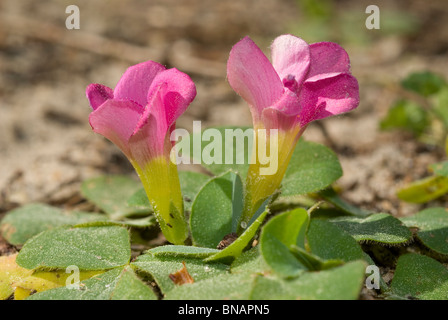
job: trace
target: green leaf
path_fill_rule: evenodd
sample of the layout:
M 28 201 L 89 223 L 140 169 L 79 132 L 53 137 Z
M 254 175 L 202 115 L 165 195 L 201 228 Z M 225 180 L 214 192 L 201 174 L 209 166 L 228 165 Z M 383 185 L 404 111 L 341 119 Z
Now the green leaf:
M 383 12 L 381 12 L 381 28 L 377 31 L 387 36 L 388 35 L 402 36 L 415 34 L 420 29 L 421 25 L 421 20 L 414 14 L 409 11 L 399 10 L 392 10 L 386 10 Z M 352 25 L 348 25 L 349 31 L 353 29 Z M 366 33 L 363 33 L 364 38 L 365 37 Z
M 337 266 L 344 264 L 342 260 L 335 259 L 329 260 L 325 260 L 305 250 L 304 248 L 293 245 L 290 248 L 290 252 L 297 258 L 299 262 L 305 266 L 308 270 L 312 271 L 316 271 L 330 269 Z
M 99 214 L 79 212 L 70 212 L 64 211 L 58 208 L 43 204 L 36 203 L 23 206 L 8 212 L 0 224 L 0 230 L 3 237 L 9 242 L 14 245 L 22 245 L 30 238 L 43 231 L 64 225 L 72 225 L 92 221 L 102 221 L 107 219 L 106 216 Z
M 68 284 L 78 280 L 77 276 L 75 281 L 72 273 L 73 269 L 66 270 L 41 271 L 33 271 L 31 275 L 18 280 L 14 284 L 15 289 L 14 294 L 14 300 L 24 300 L 34 293 L 41 292 L 56 288 L 65 286 Z M 78 277 L 80 281 L 88 279 L 96 275 L 106 272 L 102 270 L 95 270 L 93 271 L 79 271 Z
M 368 216 L 370 213 L 346 202 L 338 196 L 338 195 L 334 190 L 334 189 L 330 187 L 319 192 L 318 194 L 324 199 L 332 204 L 338 209 L 342 211 L 347 214 L 355 216 L 364 217 Z
M 244 250 L 248 246 L 250 242 L 254 237 L 259 228 L 263 222 L 268 212 L 269 211 L 264 211 L 237 239 L 227 247 L 215 254 L 205 259 L 205 261 L 217 261 L 225 263 L 230 263 L 236 258 L 241 255 Z
M 5 300 L 9 298 L 14 292 L 13 284 L 31 275 L 33 271 L 20 267 L 16 262 L 16 258 L 17 254 L 13 254 L 8 256 L 0 256 L 0 300 Z
M 75 225 L 77 227 L 88 227 L 111 226 L 131 227 L 136 228 L 143 228 L 155 225 L 156 224 L 155 217 L 151 216 L 148 216 L 148 217 L 136 219 L 127 219 L 115 221 L 115 220 L 94 221 L 82 223 Z
M 439 176 L 448 177 L 448 161 L 443 161 L 443 162 L 431 164 L 430 167 L 430 168 L 434 173 L 435 175 Z
M 366 218 L 350 217 L 342 217 L 331 220 L 331 222 L 341 228 L 358 241 L 372 241 L 390 244 L 398 244 L 407 242 L 412 239 L 412 234 L 409 229 L 402 225 L 403 224 L 399 220 L 388 214 L 382 213 L 374 214 Z
M 292 211 L 280 214 L 272 218 L 263 228 L 260 238 L 260 251 L 265 261 L 275 273 L 283 277 L 292 277 L 297 276 L 304 272 L 307 268 L 290 252 L 290 247 L 296 245 L 304 248 L 305 234 L 309 221 L 308 214 L 305 209 L 300 208 Z
M 361 290 L 364 278 L 366 264 L 362 261 L 354 261 L 333 269 L 325 271 L 313 272 L 307 272 L 297 278 L 286 280 L 275 278 L 262 277 L 262 276 L 257 277 L 251 295 L 251 299 L 258 300 L 353 300 L 357 299 Z
M 223 175 L 212 179 L 200 190 L 194 201 L 190 218 L 190 226 L 193 243 L 197 246 L 216 248 L 220 241 L 227 235 L 237 230 L 237 223 L 241 214 L 243 201 L 242 184 L 240 177 L 233 172 L 228 172 Z
M 158 225 L 157 221 L 155 217 L 153 215 L 141 218 L 136 218 L 130 219 L 132 218 L 126 218 L 120 221 L 113 221 L 111 222 L 116 222 L 121 225 L 123 226 L 137 228 L 144 228 L 148 227 L 157 226 Z
M 152 277 L 164 294 L 165 294 L 174 289 L 176 286 L 170 278 L 169 275 L 174 273 L 183 268 L 182 262 L 184 262 L 188 272 L 192 277 L 196 283 L 212 277 L 214 277 L 227 272 L 228 266 L 218 263 L 207 263 L 202 260 L 186 256 L 174 256 L 154 255 L 150 253 L 146 253 L 146 254 L 139 256 L 136 261 L 130 264 L 139 270 L 148 274 Z M 185 284 L 180 287 L 188 286 Z M 190 297 L 191 300 L 194 297 Z
M 383 130 L 398 129 L 402 129 L 407 130 L 418 136 L 419 136 L 429 127 L 430 123 L 429 115 L 425 109 L 418 104 L 412 101 L 406 100 L 399 100 L 389 109 L 387 115 L 380 123 L 380 128 Z
M 179 177 L 181 188 L 182 193 L 184 200 L 186 210 L 190 210 L 194 200 L 201 189 L 205 184 L 212 177 L 199 173 L 195 172 L 183 171 L 179 171 Z
M 79 284 L 79 289 L 74 288 L 62 287 L 46 291 L 32 295 L 26 300 L 156 300 L 157 297 L 150 287 L 146 285 L 138 278 L 130 266 L 123 268 L 117 268 L 83 281 Z
M 220 251 L 218 249 L 214 249 L 198 247 L 191 246 L 175 245 L 166 245 L 164 246 L 159 246 L 149 250 L 145 253 L 151 254 L 158 257 L 158 256 L 183 257 L 196 258 L 201 259 L 206 258 Z
M 231 273 L 247 273 L 251 274 L 258 273 L 262 273 L 270 270 L 269 266 L 265 262 L 259 251 L 260 246 L 258 245 L 247 251 L 242 253 L 239 257 L 235 259 L 231 266 Z
M 411 74 L 406 78 L 402 82 L 402 86 L 406 89 L 417 93 L 425 97 L 432 95 L 440 91 L 446 84 L 443 78 L 431 72 L 426 71 L 422 72 L 416 72 Z
M 412 253 L 403 255 L 399 258 L 391 286 L 392 293 L 400 297 L 407 298 L 416 298 L 424 300 L 448 300 L 448 270 L 439 262 L 429 257 Z
M 147 207 L 140 208 L 127 205 L 127 200 L 142 187 L 141 183 L 127 176 L 102 176 L 84 181 L 81 187 L 81 191 L 84 197 L 99 207 L 113 219 L 122 219 L 122 218 L 134 215 L 146 215 L 150 212 Z
M 418 227 L 417 236 L 425 246 L 441 254 L 448 255 L 448 213 L 446 208 L 429 208 L 420 212 L 413 216 L 401 218 L 401 220 L 407 227 Z
M 295 149 L 282 182 L 281 195 L 286 196 L 300 195 L 321 190 L 325 188 L 342 176 L 342 169 L 336 154 L 328 148 L 322 145 L 312 142 L 308 142 L 300 139 Z
M 325 260 L 342 260 L 347 262 L 364 258 L 364 253 L 360 246 L 352 236 L 335 225 L 328 221 L 317 219 L 312 219 L 307 234 L 308 243 L 312 253 L 317 256 Z
M 179 179 L 182 193 L 184 200 L 185 210 L 191 210 L 192 203 L 201 188 L 210 178 L 209 176 L 200 173 L 187 171 L 179 171 Z M 130 197 L 127 202 L 129 206 L 134 207 L 147 208 L 148 210 L 152 210 L 149 200 L 144 189 L 145 188 L 141 188 Z
M 433 109 L 434 111 L 442 122 L 445 128 L 445 130 L 448 129 L 448 86 L 444 86 L 437 94 L 435 97 L 435 100 L 433 105 Z
M 166 296 L 166 300 L 245 300 L 249 299 L 255 277 L 254 275 L 249 275 L 242 273 L 244 274 L 224 274 L 191 284 L 176 287 L 175 289 L 170 291 Z
M 448 177 L 440 176 L 431 176 L 429 177 L 415 181 L 402 188 L 397 191 L 398 198 L 407 202 L 414 203 L 424 203 L 436 199 L 441 196 L 448 192 Z
M 300 139 L 294 151 L 283 181 L 283 187 L 282 192 L 284 196 L 303 194 L 320 190 L 326 187 L 339 178 L 342 174 L 342 170 L 336 155 L 328 148 L 322 145 Z M 253 136 L 253 129 L 245 127 L 241 128 L 233 127 L 221 127 L 219 128 L 208 128 L 216 130 L 216 137 L 220 138 L 217 144 L 212 137 L 210 142 L 205 141 L 200 144 L 201 136 L 197 133 L 191 136 L 191 151 L 194 155 L 197 162 L 200 162 L 199 156 L 200 152 L 193 152 L 193 141 L 196 137 L 196 145 L 201 145 L 202 157 L 204 153 L 204 148 L 209 148 L 220 145 L 221 156 L 218 163 L 212 163 L 208 164 L 203 161 L 200 163 L 211 172 L 216 175 L 221 175 L 230 170 L 239 174 L 245 180 L 251 159 Z M 243 139 L 232 139 L 234 133 L 239 134 Z M 226 161 L 226 156 L 230 157 L 233 154 L 233 161 Z
M 130 207 L 145 208 L 149 211 L 152 211 L 152 208 L 146 193 L 145 189 L 143 187 L 137 191 L 133 194 L 131 196 L 127 201 L 127 205 Z
M 65 268 L 72 265 L 76 265 L 80 270 L 103 270 L 125 265 L 129 262 L 131 254 L 129 239 L 129 234 L 126 228 L 115 226 L 100 226 L 96 227 L 61 227 L 49 230 L 39 234 L 26 242 L 17 257 L 17 263 L 21 266 L 28 269 L 56 269 Z
M 237 172 L 242 178 L 246 177 L 252 152 L 253 134 L 253 129 L 248 127 L 241 127 L 243 128 L 228 126 L 230 127 L 224 127 L 208 128 L 206 132 L 212 136 L 206 137 L 202 136 L 204 132 L 198 133 L 194 133 L 190 136 L 191 148 L 190 146 L 191 157 L 212 173 L 218 176 L 230 171 Z M 205 138 L 210 141 L 200 141 Z M 216 155 L 210 150 L 216 150 Z M 226 162 L 226 157 L 228 158 Z

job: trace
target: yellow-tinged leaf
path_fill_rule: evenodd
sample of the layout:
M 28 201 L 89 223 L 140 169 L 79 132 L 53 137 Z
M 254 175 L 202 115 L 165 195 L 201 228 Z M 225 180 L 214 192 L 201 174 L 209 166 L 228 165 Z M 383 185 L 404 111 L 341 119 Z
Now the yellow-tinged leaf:
M 11 284 L 18 281 L 32 274 L 33 271 L 21 267 L 16 264 L 16 258 L 17 254 L 6 256 L 0 256 L 0 300 L 4 300 L 10 297 L 14 293 L 14 289 Z
M 39 271 L 12 284 L 16 288 L 14 296 L 16 300 L 24 300 L 33 293 L 40 292 L 59 287 L 66 286 L 68 280 L 68 284 L 72 284 L 73 275 L 71 272 L 66 274 L 65 270 L 58 270 L 54 271 Z M 79 271 L 79 281 L 87 279 L 99 274 L 104 273 L 103 269 L 98 271 Z M 69 280 L 68 278 L 71 276 L 72 276 Z
M 27 289 L 22 289 L 24 288 L 16 287 L 14 293 L 14 299 L 17 300 L 24 300 L 29 296 L 31 295 L 32 291 Z

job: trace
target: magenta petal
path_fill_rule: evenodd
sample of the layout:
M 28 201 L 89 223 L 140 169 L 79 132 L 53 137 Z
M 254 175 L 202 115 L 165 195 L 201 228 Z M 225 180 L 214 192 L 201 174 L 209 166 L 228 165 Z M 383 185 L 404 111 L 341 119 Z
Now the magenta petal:
M 107 138 L 119 147 L 129 159 L 131 156 L 128 141 L 132 134 L 134 129 L 143 113 L 143 108 L 137 104 L 131 101 L 112 100 L 108 100 L 90 114 L 89 120 L 92 128 L 95 132 L 100 134 Z
M 299 118 L 295 115 L 290 115 L 283 112 L 274 107 L 268 107 L 263 110 L 262 115 L 262 121 L 266 129 L 276 129 L 286 131 L 292 131 L 299 121 Z
M 165 155 L 169 157 L 170 151 L 168 149 L 171 145 L 170 141 L 166 141 L 168 132 L 170 128 L 174 128 L 174 124 L 177 119 L 186 109 L 195 97 L 196 93 L 196 88 L 189 76 L 175 69 L 169 69 L 158 74 L 155 78 L 148 92 L 148 103 L 142 116 L 130 138 L 129 142 L 132 152 L 132 157 L 143 166 L 150 159 L 161 155 Z
M 147 97 L 148 91 L 156 75 L 166 68 L 158 63 L 152 61 L 148 61 L 129 67 L 120 79 L 114 91 L 114 98 L 120 100 L 130 100 L 136 102 L 142 106 L 146 106 L 147 102 Z
M 272 105 L 280 98 L 284 90 L 282 82 L 268 59 L 253 41 L 248 37 L 246 37 L 234 45 L 230 53 L 227 65 L 227 75 L 230 86 L 250 105 L 254 118 L 260 118 L 262 109 Z
M 165 120 L 165 110 L 163 106 L 163 98 L 161 92 L 162 87 L 166 86 L 165 84 L 161 84 L 158 91 L 155 92 L 136 128 L 129 139 L 129 144 L 132 154 L 132 158 L 143 167 L 152 158 L 165 154 L 164 150 L 165 140 L 169 128 Z
M 161 105 L 157 104 L 157 107 L 164 108 L 164 116 L 167 127 L 170 127 L 187 108 L 194 99 L 196 95 L 196 86 L 188 75 L 174 68 L 160 72 L 155 78 L 152 85 L 148 92 L 147 101 L 151 101 L 155 93 L 160 92 L 162 101 Z M 151 105 L 150 112 L 152 112 L 155 107 Z
M 95 110 L 107 100 L 113 98 L 113 90 L 110 88 L 100 84 L 91 84 L 87 87 L 86 91 L 86 95 L 93 110 Z
M 318 42 L 310 45 L 311 62 L 308 78 L 312 77 L 319 74 L 328 73 L 349 73 L 350 67 L 350 62 L 349 57 L 347 53 L 342 47 L 335 43 L 331 42 Z
M 310 53 L 308 44 L 303 40 L 297 37 L 290 35 L 282 35 L 275 39 L 271 46 L 272 56 L 272 63 L 284 84 L 288 87 L 286 82 L 289 81 L 295 80 L 297 89 L 305 78 L 308 72 L 310 64 Z
M 152 115 L 149 115 L 145 122 L 141 126 L 139 130 L 133 134 L 129 140 L 129 145 L 131 152 L 131 158 L 135 161 L 143 168 L 151 159 L 164 154 L 163 147 L 164 137 L 160 137 L 158 125 L 156 118 Z
M 300 96 L 302 106 L 302 110 L 300 114 L 300 122 L 302 126 L 312 121 L 347 112 L 357 107 L 359 103 L 359 87 L 356 78 L 347 73 L 334 73 L 332 74 L 324 74 L 307 79 L 303 84 Z
M 288 116 L 296 116 L 300 114 L 301 110 L 301 104 L 299 98 L 294 91 L 286 90 L 285 91 L 281 97 L 273 106 L 273 108 L 274 108 Z

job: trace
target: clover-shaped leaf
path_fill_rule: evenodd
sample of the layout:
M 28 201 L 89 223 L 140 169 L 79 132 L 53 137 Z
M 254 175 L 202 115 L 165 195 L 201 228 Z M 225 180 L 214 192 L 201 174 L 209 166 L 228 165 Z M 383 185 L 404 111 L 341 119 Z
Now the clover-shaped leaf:
M 255 279 L 255 275 L 239 274 L 231 274 L 228 273 L 220 275 L 202 281 L 187 285 L 179 286 L 169 292 L 166 296 L 166 300 L 249 300 L 252 290 L 253 283 Z
M 116 268 L 102 274 L 93 277 L 80 283 L 78 288 L 62 287 L 46 291 L 32 295 L 28 300 L 156 300 L 157 296 L 152 289 L 140 280 L 133 271 L 131 267 L 127 266 L 123 268 Z
M 100 214 L 81 212 L 69 212 L 44 204 L 29 204 L 10 211 L 6 215 L 1 222 L 0 229 L 3 237 L 10 243 L 14 245 L 22 245 L 30 238 L 39 233 L 46 230 L 64 225 L 73 225 L 93 221 L 103 221 L 107 219 L 107 216 Z
M 358 241 L 372 241 L 389 244 L 401 244 L 410 241 L 412 237 L 410 230 L 402 224 L 399 220 L 388 214 L 382 213 L 378 213 L 365 218 L 353 217 L 339 217 L 330 221 L 349 234 Z
M 265 261 L 270 267 L 275 272 L 281 276 L 286 277 L 291 277 L 298 276 L 308 268 L 298 260 L 290 251 L 291 246 L 296 246 L 304 247 L 305 233 L 308 226 L 309 220 L 307 211 L 303 209 L 296 209 L 292 211 L 280 214 L 274 217 L 264 226 L 260 239 L 260 251 Z
M 353 300 L 358 298 L 363 283 L 366 264 L 362 261 L 353 261 L 342 266 L 323 271 L 315 272 L 306 272 L 299 277 L 291 280 L 287 280 L 269 277 L 258 276 L 252 290 L 251 299 L 260 300 L 285 300 L 289 299 L 294 300 Z
M 21 266 L 28 269 L 64 269 L 75 264 L 81 270 L 103 270 L 125 265 L 129 262 L 131 254 L 128 229 L 118 226 L 112 225 L 110 226 L 74 227 L 60 227 L 43 232 L 39 234 L 27 241 L 21 250 L 17 258 L 17 263 Z
M 318 191 L 325 188 L 342 176 L 342 169 L 336 154 L 328 148 L 318 143 L 310 142 L 300 139 L 294 151 L 282 182 L 282 196 L 287 196 L 300 195 Z
M 215 248 L 226 235 L 237 231 L 238 223 L 242 211 L 243 197 L 242 181 L 238 174 L 231 171 L 212 179 L 200 190 L 194 201 L 190 218 L 190 224 L 193 243 L 197 246 Z
M 448 255 L 448 211 L 444 208 L 429 208 L 420 212 L 413 216 L 401 218 L 404 224 L 409 227 L 418 227 L 417 235 L 418 239 L 426 246 L 430 249 L 440 254 Z
M 148 208 L 142 207 L 130 206 L 127 202 L 130 197 L 141 188 L 142 184 L 138 181 L 126 176 L 120 176 L 103 176 L 90 179 L 84 181 L 81 187 L 82 194 L 90 201 L 100 208 L 113 219 L 122 219 L 122 218 L 134 215 L 146 215 L 151 212 Z
M 448 272 L 447 268 L 437 261 L 431 258 L 418 254 L 411 253 L 403 255 L 399 258 L 391 286 L 392 294 L 402 298 L 410 299 L 415 298 L 426 300 L 426 299 L 447 300 L 448 298 Z
M 185 256 L 179 255 L 175 256 L 163 255 L 154 255 L 149 252 L 138 257 L 131 265 L 141 272 L 147 273 L 152 277 L 164 295 L 175 288 L 176 284 L 170 279 L 170 275 L 178 271 L 182 268 L 184 263 L 188 272 L 193 279 L 195 283 L 227 272 L 228 266 L 218 263 L 207 263 L 200 259 L 189 256 Z
M 364 253 L 355 239 L 348 233 L 331 222 L 319 219 L 312 219 L 307 234 L 307 238 L 311 253 L 325 260 L 342 260 L 347 262 L 360 259 L 360 260 L 364 259 Z

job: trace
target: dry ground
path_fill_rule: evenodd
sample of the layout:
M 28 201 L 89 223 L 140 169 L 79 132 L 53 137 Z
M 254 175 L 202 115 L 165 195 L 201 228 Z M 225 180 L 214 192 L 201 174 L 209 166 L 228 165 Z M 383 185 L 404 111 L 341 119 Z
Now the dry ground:
M 1 0 L 0 5 L 0 214 L 19 205 L 37 201 L 70 207 L 82 204 L 79 188 L 81 180 L 107 173 L 135 173 L 116 147 L 92 132 L 88 123 L 89 107 L 84 93 L 88 83 L 99 82 L 113 87 L 128 66 L 146 60 L 155 60 L 190 74 L 197 85 L 198 97 L 178 122 L 178 127 L 191 128 L 193 120 L 203 120 L 203 126 L 222 125 L 251 125 L 251 119 L 247 106 L 231 89 L 226 81 L 225 65 L 231 46 L 247 34 L 266 50 L 271 42 L 279 34 L 291 32 L 291 25 L 299 23 L 302 15 L 294 0 L 202 1 L 197 0 L 63 1 Z M 345 175 L 339 181 L 343 197 L 352 203 L 371 210 L 388 212 L 398 216 L 414 213 L 420 207 L 402 203 L 396 198 L 395 189 L 404 183 L 425 176 L 427 165 L 443 158 L 443 151 L 417 143 L 412 137 L 402 133 L 378 131 L 378 123 L 394 100 L 402 94 L 398 89 L 398 82 L 411 71 L 432 70 L 448 78 L 448 64 L 446 58 L 448 47 L 448 8 L 444 0 L 434 1 L 414 0 L 380 4 L 381 11 L 400 10 L 413 14 L 419 21 L 420 29 L 409 35 L 368 34 L 372 41 L 364 45 L 344 44 L 351 58 L 353 73 L 360 81 L 361 103 L 357 110 L 347 115 L 324 120 L 320 125 L 312 124 L 304 135 L 305 139 L 321 142 L 330 146 L 339 154 Z M 65 29 L 66 5 L 77 4 L 81 12 L 81 30 Z M 349 9 L 363 17 L 369 1 L 347 1 L 335 1 L 337 13 Z M 365 28 L 363 23 L 352 28 Z

